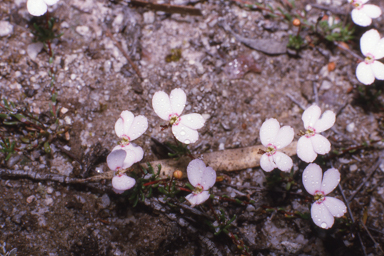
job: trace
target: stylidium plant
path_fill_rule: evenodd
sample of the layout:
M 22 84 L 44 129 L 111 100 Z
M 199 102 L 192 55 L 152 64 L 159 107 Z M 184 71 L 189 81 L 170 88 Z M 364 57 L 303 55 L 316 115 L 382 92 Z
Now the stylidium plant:
M 188 114 L 181 116 L 185 106 L 186 100 L 186 94 L 181 88 L 177 88 L 172 90 L 169 97 L 164 91 L 159 91 L 155 93 L 152 99 L 152 103 L 155 113 L 162 119 L 169 122 L 169 124 L 172 128 L 172 132 L 177 140 L 185 144 L 195 143 L 198 139 L 198 134 L 197 130 L 204 126 L 205 121 L 202 115 L 196 113 Z
M 312 205 L 311 210 L 311 216 L 314 223 L 318 226 L 324 229 L 327 229 L 332 227 L 334 223 L 334 217 L 339 217 L 343 216 L 346 212 L 346 206 L 343 201 L 336 198 L 325 196 L 334 190 L 340 181 L 340 174 L 338 170 L 334 168 L 328 169 L 324 174 L 322 179 L 322 171 L 320 167 L 316 164 L 312 163 L 307 166 L 303 172 L 302 179 L 303 184 L 308 193 L 314 196 L 315 201 Z
M 350 2 L 354 8 L 351 13 L 351 16 L 354 23 L 360 26 L 366 27 L 367 26 L 371 25 L 373 17 L 374 18 L 378 18 L 382 13 L 381 9 L 378 6 L 370 4 L 365 4 L 370 0 L 348 0 L 348 2 Z
M 34 16 L 40 16 L 46 13 L 49 5 L 50 6 L 55 4 L 60 0 L 28 0 L 27 3 L 27 9 L 30 14 Z
M 369 85 L 373 83 L 375 79 L 384 80 L 384 64 L 376 60 L 384 58 L 384 38 L 380 39 L 380 35 L 377 30 L 371 29 L 363 34 L 360 40 L 360 44 L 361 50 L 365 58 L 364 62 L 359 63 L 356 70 L 356 75 L 358 80 L 365 85 Z
M 199 159 L 193 159 L 188 165 L 187 169 L 187 173 L 188 179 L 191 185 L 195 187 L 194 191 L 190 194 L 185 197 L 190 202 L 192 207 L 200 204 L 204 202 L 208 199 L 210 195 L 208 191 L 216 182 L 216 173 L 211 167 L 207 167 L 203 161 Z
M 275 119 L 272 118 L 265 121 L 262 125 L 260 129 L 260 139 L 262 144 L 267 148 L 266 153 L 263 154 L 260 160 L 260 166 L 264 171 L 269 172 L 276 168 L 280 169 L 281 171 L 288 172 L 290 171 L 293 165 L 292 159 L 284 153 L 277 151 L 289 145 L 292 141 L 294 137 L 294 133 L 293 129 L 289 126 L 285 126 L 280 128 L 279 122 Z
M 112 179 L 112 185 L 113 189 L 116 193 L 120 194 L 134 186 L 136 182 L 133 178 L 129 177 L 125 174 L 119 172 L 125 169 L 130 167 L 125 164 L 125 160 L 127 153 L 125 150 L 119 149 L 121 150 L 115 150 L 110 153 L 107 157 L 107 161 L 108 167 L 112 170 L 116 172 L 116 177 L 115 175 Z
M 313 162 L 316 158 L 318 154 L 324 155 L 330 151 L 331 145 L 329 141 L 323 136 L 320 133 L 330 128 L 335 124 L 336 116 L 334 112 L 329 110 L 325 111 L 321 117 L 321 109 L 316 105 L 312 105 L 303 112 L 302 119 L 306 130 L 303 136 L 298 140 L 297 149 L 297 154 L 300 159 L 308 163 Z
M 132 143 L 132 141 L 136 139 L 142 135 L 146 131 L 148 127 L 148 123 L 147 118 L 141 115 L 134 117 L 133 113 L 129 111 L 123 111 L 118 119 L 115 124 L 115 133 L 121 140 L 119 143 L 112 151 L 119 150 L 125 150 L 127 154 L 124 161 L 126 168 L 132 166 L 133 164 L 142 160 L 144 153 L 142 148 Z

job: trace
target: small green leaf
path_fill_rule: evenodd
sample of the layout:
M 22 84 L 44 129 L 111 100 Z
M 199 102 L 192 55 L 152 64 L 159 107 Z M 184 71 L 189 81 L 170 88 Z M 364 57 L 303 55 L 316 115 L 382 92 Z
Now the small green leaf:
M 47 140 L 44 144 L 44 149 L 47 154 L 51 153 L 51 149 L 49 144 Z

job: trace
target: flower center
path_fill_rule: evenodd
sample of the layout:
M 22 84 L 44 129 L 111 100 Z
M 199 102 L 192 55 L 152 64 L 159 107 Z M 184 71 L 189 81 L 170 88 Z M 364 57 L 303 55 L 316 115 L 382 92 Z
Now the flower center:
M 203 188 L 199 183 L 195 188 L 195 189 L 192 193 L 195 195 L 199 194 L 203 192 Z
M 366 64 L 371 64 L 375 61 L 375 57 L 371 54 L 368 53 L 366 56 L 365 60 L 364 60 Z
M 180 117 L 176 114 L 170 114 L 169 117 L 169 121 L 170 125 L 178 125 L 180 121 Z
M 316 133 L 315 129 L 311 127 L 307 127 L 309 128 L 305 131 L 305 136 L 308 138 L 314 136 Z
M 275 154 L 277 149 L 274 145 L 270 144 L 269 143 L 267 147 L 266 154 L 269 156 L 271 156 Z
M 316 191 L 314 196 L 314 200 L 315 199 L 317 204 L 318 204 L 322 203 L 325 199 L 325 196 L 323 192 L 321 191 Z
M 353 1 L 352 3 L 353 7 L 357 9 L 361 9 L 363 6 L 363 4 L 359 1 Z
M 130 144 L 130 140 L 129 136 L 125 135 L 122 135 L 122 139 L 119 143 L 119 145 L 123 146 L 122 147 L 126 146 Z

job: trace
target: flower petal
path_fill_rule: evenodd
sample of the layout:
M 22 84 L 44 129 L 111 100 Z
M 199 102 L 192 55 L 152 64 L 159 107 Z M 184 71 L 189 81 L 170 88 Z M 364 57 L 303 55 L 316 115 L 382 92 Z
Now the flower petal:
M 191 206 L 192 207 L 193 207 L 202 203 L 206 201 L 210 196 L 209 192 L 208 191 L 204 191 L 196 195 L 192 193 L 186 196 L 186 199 L 190 202 Z
M 292 141 L 294 137 L 294 131 L 292 127 L 288 126 L 283 126 L 285 127 L 280 128 L 272 144 L 278 149 L 281 149 L 289 145 Z
M 381 8 L 375 5 L 369 4 L 365 4 L 361 10 L 363 12 L 369 17 L 372 18 L 378 18 L 382 13 Z
M 193 114 L 187 114 L 180 117 L 180 123 L 192 129 L 199 129 L 203 127 L 205 123 L 205 119 L 202 116 L 202 115 L 195 113 L 191 113 Z
M 59 0 L 44 0 L 45 3 L 49 6 L 56 4 Z
M 204 175 L 204 171 L 206 167 L 205 163 L 201 160 L 199 159 L 195 159 L 191 161 L 190 162 L 187 167 L 187 173 L 188 179 L 192 186 L 196 187 L 198 184 L 202 184 Z
M 124 111 L 120 114 L 120 118 L 116 121 L 115 126 L 115 132 L 116 134 L 119 138 L 123 136 L 123 135 L 127 135 L 128 137 L 128 132 L 131 125 L 134 119 L 134 116 L 132 112 L 128 111 Z
M 315 134 L 314 136 L 310 137 L 313 149 L 315 153 L 323 155 L 329 153 L 330 149 L 331 149 L 331 145 L 328 139 L 323 136 L 319 134 Z
M 268 146 L 268 144 L 273 143 L 278 133 L 280 128 L 280 124 L 279 123 L 276 119 L 272 118 L 268 119 L 261 125 L 260 132 L 259 134 L 261 142 L 264 146 Z
M 186 100 L 186 96 L 185 92 L 181 89 L 179 88 L 175 88 L 177 89 L 172 90 L 170 94 L 170 102 L 171 104 L 172 112 L 177 114 L 180 116 L 185 106 Z
M 313 128 L 316 130 L 316 133 L 320 133 L 331 128 L 334 124 L 336 119 L 336 115 L 333 111 L 329 110 L 328 110 L 324 112 L 321 117 L 315 124 Z
M 123 150 L 119 149 L 116 150 L 111 152 L 107 157 L 107 164 L 110 169 L 114 171 L 115 171 L 118 169 L 123 168 L 125 158 L 127 153 Z
M 126 152 L 126 157 L 125 155 L 124 161 L 122 166 L 119 166 L 123 169 L 125 169 L 131 167 L 135 162 L 135 161 L 137 158 L 135 151 L 131 149 L 132 146 L 130 147 L 131 144 L 128 145 L 123 147 L 119 145 L 118 145 L 113 148 L 112 152 L 122 150 Z
M 209 189 L 215 184 L 216 180 L 216 174 L 215 170 L 211 167 L 206 167 L 203 172 L 203 180 L 201 184 L 203 188 L 203 190 L 207 190 Z
M 384 80 L 384 64 L 378 61 L 373 61 L 375 62 L 371 64 L 372 69 L 373 73 L 376 78 L 376 79 L 383 80 Z
M 172 127 L 172 131 L 177 140 L 185 144 L 188 144 L 196 142 L 198 139 L 198 132 L 195 130 L 188 127 L 181 123 L 177 124 L 179 125 L 173 125 Z
M 297 156 L 303 161 L 308 163 L 312 162 L 316 159 L 317 155 L 313 148 L 310 138 L 303 136 L 298 140 L 297 147 Z
M 320 117 L 321 113 L 321 108 L 314 104 L 308 108 L 303 112 L 302 118 L 304 125 L 305 129 L 308 129 L 308 127 L 312 127 L 313 128 L 315 124 Z
M 379 32 L 375 29 L 371 29 L 364 33 L 360 39 L 360 47 L 363 54 L 363 55 L 367 56 L 368 52 L 369 53 L 373 54 L 374 51 L 376 46 L 379 42 L 380 40 L 380 36 Z
M 136 116 L 133 120 L 133 121 L 127 133 L 131 141 L 134 140 L 139 137 L 147 130 L 148 126 L 148 122 L 146 117 L 141 115 L 140 116 Z
M 323 203 L 327 208 L 331 214 L 335 217 L 340 217 L 344 215 L 347 211 L 347 210 L 346 206 L 344 202 L 338 199 L 331 197 L 325 197 L 325 199 L 323 202 Z
M 123 147 L 123 149 L 128 150 L 129 150 L 133 151 L 135 155 L 133 159 L 134 163 L 139 162 L 143 159 L 144 153 L 143 149 L 139 146 L 133 143 L 131 143 L 128 145 Z
M 292 159 L 287 155 L 281 152 L 276 152 L 273 156 L 274 162 L 276 163 L 277 167 L 278 168 L 282 171 L 286 172 L 290 172 L 291 169 L 293 165 Z
M 302 181 L 305 188 L 309 194 L 314 195 L 315 195 L 315 193 L 320 191 L 322 178 L 322 171 L 319 165 L 312 163 L 307 166 L 304 170 L 302 176 Z
M 334 223 L 334 218 L 328 209 L 323 203 L 318 203 L 316 202 L 312 204 L 311 211 L 311 216 L 314 223 L 318 226 L 324 229 L 328 229 L 332 227 Z
M 361 26 L 365 27 L 370 25 L 372 23 L 372 19 L 365 13 L 362 11 L 357 9 L 353 9 L 351 13 L 351 17 L 354 23 L 360 26 Z
M 324 173 L 323 180 L 321 184 L 321 191 L 326 195 L 333 191 L 336 188 L 340 181 L 340 174 L 338 170 L 334 168 L 330 168 L 332 169 L 329 169 Z
M 384 38 L 380 39 L 380 40 L 375 47 L 375 48 L 372 53 L 376 60 L 380 59 L 384 57 Z
M 136 182 L 135 179 L 134 179 L 130 177 L 125 174 L 119 174 L 112 178 L 112 185 L 114 189 L 119 190 L 127 190 L 131 188 L 135 185 Z
M 27 3 L 27 9 L 30 14 L 34 16 L 40 16 L 46 13 L 47 9 L 47 4 L 42 0 L 28 0 Z
M 373 83 L 375 79 L 375 77 L 373 71 L 371 67 L 372 64 L 367 64 L 364 62 L 362 62 L 358 64 L 356 71 L 356 76 L 358 80 L 362 83 L 366 85 L 369 85 Z
M 161 119 L 168 121 L 169 119 L 169 117 L 172 113 L 171 103 L 169 97 L 166 93 L 162 91 L 159 91 L 155 93 L 152 99 L 152 105 L 155 112 Z
M 276 168 L 277 166 L 274 162 L 272 156 L 268 156 L 267 154 L 263 154 L 261 157 L 260 162 L 260 167 L 266 172 L 270 172 Z

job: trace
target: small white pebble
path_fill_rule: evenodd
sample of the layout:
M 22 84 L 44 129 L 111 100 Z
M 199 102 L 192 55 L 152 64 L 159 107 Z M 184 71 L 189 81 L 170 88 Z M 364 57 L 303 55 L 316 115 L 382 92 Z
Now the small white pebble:
M 68 112 L 68 109 L 64 107 L 62 107 L 60 111 L 62 115 L 63 114 L 64 114 Z
M 352 122 L 353 123 L 349 123 L 346 127 L 346 130 L 351 133 L 354 132 L 355 128 L 355 124 Z
M 352 173 L 353 172 L 357 170 L 358 168 L 356 164 L 354 164 L 350 166 L 349 169 Z

